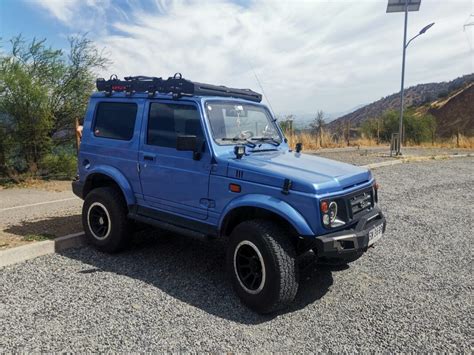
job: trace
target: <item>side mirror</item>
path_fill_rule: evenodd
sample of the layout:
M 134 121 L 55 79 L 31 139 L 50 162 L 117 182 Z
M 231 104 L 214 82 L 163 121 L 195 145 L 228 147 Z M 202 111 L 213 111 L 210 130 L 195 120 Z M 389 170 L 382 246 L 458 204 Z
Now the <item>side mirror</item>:
M 194 135 L 178 135 L 177 138 L 176 149 L 179 151 L 192 151 L 193 153 L 193 159 L 198 161 L 201 157 L 201 150 L 199 146 L 197 137 Z

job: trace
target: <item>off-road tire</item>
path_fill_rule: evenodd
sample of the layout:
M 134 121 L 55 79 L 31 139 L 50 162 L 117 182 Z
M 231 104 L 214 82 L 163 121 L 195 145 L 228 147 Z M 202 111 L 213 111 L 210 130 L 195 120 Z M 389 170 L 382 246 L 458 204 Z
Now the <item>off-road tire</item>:
M 294 300 L 298 289 L 298 268 L 295 248 L 289 236 L 285 234 L 285 230 L 278 225 L 269 221 L 256 219 L 243 222 L 234 228 L 231 234 L 228 248 L 226 261 L 229 274 L 235 291 L 243 303 L 251 309 L 262 314 L 271 313 L 286 307 Z M 242 246 L 248 244 L 252 248 L 256 247 L 260 253 L 264 263 L 265 277 L 260 283 L 261 290 L 245 289 L 243 278 L 239 276 L 239 269 L 236 265 L 236 256 Z
M 126 203 L 121 192 L 112 187 L 101 187 L 93 190 L 86 196 L 83 206 L 82 213 L 82 222 L 87 241 L 94 246 L 98 250 L 110 253 L 115 253 L 124 250 L 129 244 L 131 237 L 131 223 L 127 216 L 128 212 Z M 95 211 L 100 213 L 103 209 L 105 213 L 103 220 L 108 223 L 106 232 L 103 238 L 99 238 L 97 231 L 95 233 L 92 221 L 95 217 L 91 217 Z

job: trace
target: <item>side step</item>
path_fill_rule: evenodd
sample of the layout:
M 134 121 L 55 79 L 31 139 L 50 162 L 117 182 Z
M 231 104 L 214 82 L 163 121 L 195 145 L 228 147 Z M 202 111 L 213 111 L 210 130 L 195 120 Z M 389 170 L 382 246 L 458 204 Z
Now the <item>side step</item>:
M 181 227 L 165 222 L 157 220 L 156 219 L 140 215 L 133 213 L 129 213 L 128 216 L 130 219 L 156 227 L 175 233 L 191 237 L 202 238 L 207 236 L 206 234 L 202 233 L 196 231 Z

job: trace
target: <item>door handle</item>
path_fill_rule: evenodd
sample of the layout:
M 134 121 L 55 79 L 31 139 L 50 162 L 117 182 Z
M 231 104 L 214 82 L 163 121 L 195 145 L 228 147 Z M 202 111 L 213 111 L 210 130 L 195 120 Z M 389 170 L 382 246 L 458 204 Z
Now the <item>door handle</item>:
M 155 155 L 144 155 L 143 159 L 149 161 L 154 161 L 156 157 Z

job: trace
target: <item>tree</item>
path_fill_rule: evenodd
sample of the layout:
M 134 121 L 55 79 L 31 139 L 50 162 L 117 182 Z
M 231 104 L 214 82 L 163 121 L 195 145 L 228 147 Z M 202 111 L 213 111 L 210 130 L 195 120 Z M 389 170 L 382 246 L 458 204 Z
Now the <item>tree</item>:
M 404 112 L 403 120 L 405 141 L 410 141 L 416 144 L 430 140 L 433 142 L 436 129 L 436 120 L 432 115 L 416 113 L 413 109 L 409 109 Z M 362 132 L 367 136 L 371 138 L 376 137 L 378 131 L 381 142 L 390 142 L 392 133 L 398 133 L 399 129 L 399 113 L 393 109 L 385 112 L 380 118 L 365 121 L 362 125 Z
M 28 43 L 22 36 L 16 36 L 10 42 L 11 48 L 9 52 L 0 52 L 0 135 L 8 133 L 9 141 L 0 145 L 0 157 L 3 161 L 3 172 L 9 164 L 18 172 L 36 172 L 44 156 L 49 153 L 54 146 L 72 142 L 75 118 L 84 116 L 89 96 L 94 87 L 94 70 L 104 68 L 108 61 L 86 36 L 73 37 L 69 39 L 70 47 L 68 56 L 62 50 L 54 49 L 46 45 L 46 39 L 39 40 L 35 39 Z
M 313 134 L 316 134 L 319 138 L 319 144 L 321 148 L 323 144 L 322 140 L 323 130 L 323 129 L 326 123 L 325 122 L 324 113 L 322 110 L 318 110 L 316 116 L 313 120 L 313 121 L 310 125 Z

